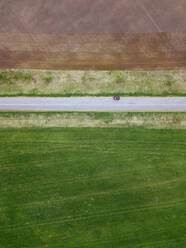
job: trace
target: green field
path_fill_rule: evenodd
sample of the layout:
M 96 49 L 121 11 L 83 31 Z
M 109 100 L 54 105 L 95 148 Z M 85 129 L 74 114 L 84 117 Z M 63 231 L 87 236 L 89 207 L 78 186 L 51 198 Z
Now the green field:
M 186 248 L 186 130 L 156 130 L 113 128 L 57 128 L 55 129 L 0 129 L 0 248 L 97 248 Z

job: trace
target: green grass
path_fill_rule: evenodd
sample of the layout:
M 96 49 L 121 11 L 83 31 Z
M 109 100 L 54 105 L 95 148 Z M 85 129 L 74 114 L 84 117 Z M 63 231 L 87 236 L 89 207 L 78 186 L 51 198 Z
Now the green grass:
M 46 76 L 48 77 L 43 77 L 43 81 L 46 83 L 51 83 L 53 81 L 53 77 L 51 76 Z
M 80 248 L 186 248 L 186 223 L 185 219 L 186 199 L 186 130 L 153 130 L 137 129 L 65 128 L 63 129 L 0 129 L 0 248 L 47 248 L 51 247 Z
M 6 71 L 0 72 L 0 84 L 12 84 L 18 82 L 16 81 L 20 81 L 25 82 L 25 81 L 29 82 L 33 80 L 33 78 L 31 74 L 32 73 L 28 73 L 19 71 L 9 70 L 11 71 Z
M 52 94 L 54 93 L 48 94 L 42 94 L 38 93 L 37 88 L 33 89 L 32 88 L 32 93 L 27 94 L 23 93 L 13 94 L 1 94 L 0 92 L 0 97 L 113 97 L 114 95 L 122 97 L 137 97 L 143 96 L 162 97 L 176 97 L 174 96 L 186 97 L 186 93 L 177 92 L 173 92 L 171 93 L 167 91 L 162 92 L 161 94 L 145 93 L 141 92 L 131 93 L 117 93 L 119 92 L 113 93 L 103 93 L 97 94 L 79 93 L 70 93 Z

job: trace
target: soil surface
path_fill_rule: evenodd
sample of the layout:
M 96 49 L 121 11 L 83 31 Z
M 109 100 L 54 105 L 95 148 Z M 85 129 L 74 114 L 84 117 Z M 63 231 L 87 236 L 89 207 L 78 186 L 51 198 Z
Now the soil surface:
M 13 1 L 1 0 L 0 3 L 0 68 L 66 69 L 87 69 L 114 70 L 118 69 L 127 70 L 132 69 L 136 70 L 161 69 L 186 69 L 186 11 L 186 2 L 183 0 L 163 0 L 159 1 L 153 0 L 143 0 L 139 1 L 135 0 L 119 0 L 115 1 L 111 0 L 62 0 L 39 0 L 35 1 L 25 0 L 17 0 Z

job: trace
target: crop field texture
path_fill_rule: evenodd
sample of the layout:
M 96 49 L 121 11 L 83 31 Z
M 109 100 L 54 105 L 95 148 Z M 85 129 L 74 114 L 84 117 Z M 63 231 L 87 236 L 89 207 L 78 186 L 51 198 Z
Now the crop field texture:
M 0 129 L 0 248 L 95 248 L 186 248 L 186 177 L 186 130 L 158 130 L 106 128 L 52 128 L 50 129 Z
M 132 0 L 94 0 L 39 0 L 35 1 L 23 0 L 12 1 L 0 0 L 0 68 L 5 69 L 11 68 L 24 69 L 33 68 L 31 69 L 76 70 L 155 70 L 186 69 L 186 10 L 186 4 L 185 0 L 163 0 L 159 1 L 153 0 Z
M 124 0 L 98 0 L 94 1 L 90 0 L 39 0 L 35 1 L 23 0 L 12 1 L 0 0 L 0 68 L 23 68 L 64 70 L 123 70 L 186 69 L 186 49 L 185 45 L 186 39 L 186 15 L 185 11 L 186 7 L 186 2 L 183 0 L 166 0 L 156 1 L 142 0 L 138 1 Z
M 114 94 L 122 96 L 186 96 L 186 71 L 172 71 L 141 71 L 136 72 L 132 71 L 56 71 L 34 70 L 0 70 L 0 96 L 113 96 Z

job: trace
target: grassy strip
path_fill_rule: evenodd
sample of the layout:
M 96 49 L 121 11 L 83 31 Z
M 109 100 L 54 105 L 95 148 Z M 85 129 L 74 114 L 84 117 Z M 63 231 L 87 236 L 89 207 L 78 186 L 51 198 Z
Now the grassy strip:
M 34 127 L 40 127 L 44 128 L 49 127 L 108 127 L 112 128 L 117 127 L 122 128 L 133 127 L 137 127 L 161 129 L 186 129 L 186 112 L 180 112 L 179 113 L 173 112 L 111 112 L 0 112 L 0 127 L 5 128 Z
M 155 94 L 151 93 L 136 92 L 134 93 L 121 93 L 115 92 L 117 93 L 108 93 L 92 94 L 84 93 L 74 93 L 56 94 L 52 94 L 54 93 L 48 94 L 38 94 L 32 93 L 28 94 L 24 93 L 14 94 L 0 94 L 0 97 L 111 97 L 115 96 L 128 97 L 143 97 L 144 96 L 149 97 L 147 96 L 154 97 L 173 97 L 177 96 L 182 97 L 186 97 L 186 93 L 176 92 L 164 92 L 160 94 L 156 93 Z
M 0 129 L 0 218 L 0 247 L 8 248 L 12 247 L 16 248 L 25 247 L 29 248 L 38 247 L 92 248 L 96 247 L 103 248 L 135 248 L 146 247 L 177 248 L 186 247 L 185 231 L 186 227 L 185 217 L 186 199 L 186 182 L 185 178 L 186 172 L 186 130 L 180 130 L 109 129 L 93 128 L 64 128 L 51 129 Z
M 51 71 L 29 70 L 9 70 L 5 71 L 0 71 L 0 96 L 50 96 L 54 97 L 65 96 L 67 97 L 72 96 L 111 96 L 115 95 L 126 96 L 186 96 L 186 71 L 177 71 L 137 72 L 115 71 Z

